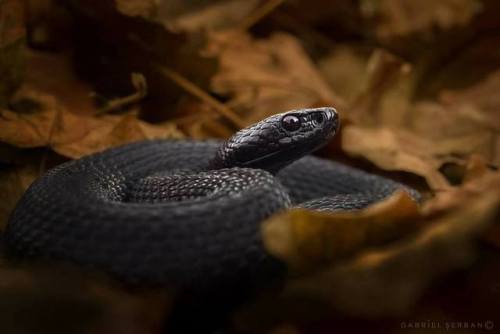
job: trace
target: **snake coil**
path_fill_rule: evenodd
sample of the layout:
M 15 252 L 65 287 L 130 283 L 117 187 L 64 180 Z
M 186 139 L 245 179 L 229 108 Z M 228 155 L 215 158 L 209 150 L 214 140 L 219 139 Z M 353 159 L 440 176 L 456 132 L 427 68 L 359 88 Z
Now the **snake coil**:
M 137 142 L 63 164 L 51 170 L 34 182 L 21 199 L 10 218 L 5 235 L 8 248 L 17 256 L 56 259 L 101 269 L 127 281 L 140 283 L 169 284 L 203 291 L 260 284 L 283 272 L 284 265 L 266 252 L 261 239 L 260 223 L 274 213 L 292 206 L 299 206 L 322 210 L 350 210 L 364 207 L 389 195 L 397 189 L 405 189 L 417 199 L 417 192 L 393 181 L 333 162 L 308 155 L 328 141 L 338 129 L 339 120 L 334 108 L 317 108 L 290 111 L 272 116 L 237 133 L 227 141 L 163 140 Z

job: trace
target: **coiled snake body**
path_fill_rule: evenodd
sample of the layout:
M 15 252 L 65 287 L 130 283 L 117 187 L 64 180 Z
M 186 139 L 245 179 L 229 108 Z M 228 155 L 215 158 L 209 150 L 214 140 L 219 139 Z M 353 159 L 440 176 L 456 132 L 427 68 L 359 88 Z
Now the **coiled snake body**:
M 338 128 L 338 117 L 333 107 L 297 110 L 273 116 L 239 132 L 227 141 L 164 140 L 139 142 L 112 149 L 63 164 L 51 170 L 33 184 L 21 199 L 11 217 L 5 235 L 8 249 L 21 256 L 64 260 L 104 270 L 128 281 L 179 285 L 203 290 L 221 286 L 265 281 L 284 268 L 280 262 L 266 252 L 261 239 L 260 223 L 272 214 L 292 206 L 302 206 L 321 210 L 356 209 L 378 201 L 401 187 L 417 197 L 415 192 L 395 182 L 329 161 L 307 155 L 328 141 Z

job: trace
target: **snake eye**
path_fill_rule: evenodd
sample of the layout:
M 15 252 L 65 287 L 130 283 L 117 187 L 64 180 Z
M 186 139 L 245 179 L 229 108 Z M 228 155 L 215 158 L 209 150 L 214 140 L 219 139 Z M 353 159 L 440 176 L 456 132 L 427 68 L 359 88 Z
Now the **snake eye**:
M 292 115 L 287 115 L 283 117 L 282 121 L 282 125 L 286 130 L 290 131 L 294 131 L 298 130 L 301 126 L 301 121 L 299 117 Z
M 312 119 L 313 123 L 318 126 L 323 124 L 324 120 L 324 117 L 322 112 L 318 112 L 313 114 Z

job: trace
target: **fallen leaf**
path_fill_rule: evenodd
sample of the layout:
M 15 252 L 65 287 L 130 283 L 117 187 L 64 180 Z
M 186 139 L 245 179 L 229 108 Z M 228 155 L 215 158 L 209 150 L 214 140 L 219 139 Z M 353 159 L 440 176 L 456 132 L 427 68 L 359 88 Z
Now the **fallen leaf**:
M 77 115 L 67 111 L 52 96 L 29 90 L 20 93 L 19 99 L 30 99 L 37 102 L 39 109 L 28 113 L 0 110 L 0 140 L 14 146 L 23 148 L 42 147 L 49 147 L 61 155 L 72 158 L 77 158 L 114 146 L 144 139 L 171 138 L 180 138 L 184 136 L 172 123 L 166 123 L 162 125 L 153 125 L 142 121 L 131 115 L 118 116 L 113 114 L 100 117 Z
M 500 209 L 500 173 L 491 171 L 473 179 L 464 186 L 451 189 L 430 200 L 418 210 L 402 192 L 385 201 L 355 213 L 321 213 L 294 211 L 273 217 L 264 225 L 263 234 L 269 251 L 289 265 L 291 272 L 282 292 L 263 296 L 237 313 L 235 320 L 238 326 L 259 332 L 283 322 L 300 325 L 331 318 L 350 316 L 360 319 L 390 319 L 405 314 L 415 306 L 427 289 L 439 279 L 456 271 L 468 268 L 479 259 L 481 252 L 478 246 L 482 241 L 496 243 L 487 236 L 495 229 Z M 367 231 L 377 232 L 370 235 Z
M 84 136 L 73 142 L 67 142 L 52 146 L 53 150 L 62 155 L 72 158 L 78 158 L 82 156 L 101 151 L 108 148 L 142 140 L 177 138 L 182 138 L 184 137 L 174 124 L 170 123 L 155 125 L 146 123 L 137 119 L 134 115 L 126 115 L 122 117 L 114 117 L 111 124 L 104 123 L 102 126 L 97 126 Z
M 235 110 L 239 112 L 244 119 L 249 124 L 273 114 L 287 110 L 313 106 L 318 104 L 333 105 L 341 110 L 345 102 L 332 91 L 303 49 L 298 40 L 289 34 L 281 33 L 276 33 L 265 39 L 253 39 L 247 34 L 235 31 L 229 31 L 222 33 L 212 34 L 207 52 L 217 57 L 220 63 L 219 70 L 212 79 L 212 89 L 219 94 L 230 97 L 229 105 Z
M 428 151 L 443 156 L 459 156 L 464 157 L 474 154 L 479 154 L 486 157 L 492 164 L 499 160 L 498 156 L 499 152 L 495 149 L 496 142 L 499 140 L 498 131 L 494 129 L 495 124 L 487 120 L 481 110 L 474 106 L 461 105 L 449 106 L 427 101 L 423 101 L 415 104 L 412 112 L 412 130 L 416 137 L 423 138 L 433 144 L 428 147 Z
M 498 150 L 495 144 L 500 141 L 495 125 L 499 114 L 496 101 L 488 98 L 499 84 L 495 74 L 476 85 L 464 90 L 455 92 L 449 91 L 443 93 L 439 102 L 427 100 L 414 100 L 416 75 L 406 63 L 384 51 L 375 50 L 367 64 L 364 87 L 344 113 L 352 123 L 344 127 L 342 133 L 342 150 L 351 155 L 366 158 L 380 168 L 387 170 L 405 171 L 424 177 L 433 190 L 445 189 L 451 185 L 440 170 L 442 166 L 459 158 L 465 160 L 469 155 L 480 154 L 494 164 L 498 159 Z
M 431 35 L 436 27 L 442 30 L 447 30 L 459 26 L 463 26 L 470 22 L 470 20 L 482 10 L 481 1 L 473 0 L 418 1 L 406 0 L 365 0 L 360 3 L 361 11 L 365 17 L 376 22 L 375 27 L 377 35 L 380 39 L 387 39 L 417 33 L 424 35 Z
M 195 3 L 187 3 L 184 1 L 179 1 L 183 8 L 174 9 L 172 4 L 167 5 L 164 3 L 160 3 L 159 14 L 159 20 L 164 24 L 174 31 L 180 31 L 191 32 L 203 30 L 226 29 L 237 26 L 245 18 L 261 3 L 257 0 L 232 0 L 228 1 L 215 1 L 195 7 Z
M 435 149 L 435 143 L 418 136 L 408 131 L 383 128 L 366 128 L 354 126 L 348 126 L 343 129 L 342 138 L 342 147 L 348 153 L 355 156 L 361 156 L 369 160 L 382 169 L 389 170 L 407 171 L 424 177 L 431 188 L 444 190 L 450 187 L 450 185 L 444 176 L 438 171 L 440 166 L 446 161 L 439 157 L 439 153 L 443 154 L 447 152 L 440 152 Z
M 348 44 L 336 45 L 330 53 L 323 57 L 318 62 L 318 68 L 334 91 L 344 99 L 348 104 L 352 103 L 354 99 L 360 95 L 366 80 L 366 71 L 369 55 L 369 49 L 361 45 L 357 44 L 352 45 Z
M 435 279 L 453 271 L 470 266 L 478 258 L 477 240 L 493 222 L 498 212 L 500 201 L 499 193 L 495 188 L 496 195 L 490 191 L 469 200 L 466 204 L 455 210 L 450 210 L 448 214 L 427 222 L 427 227 L 414 236 L 402 239 L 395 244 L 382 249 L 364 253 L 352 260 L 308 278 L 299 279 L 288 286 L 288 293 L 329 300 L 333 307 L 347 313 L 371 317 L 375 316 L 401 314 L 414 305 L 425 290 Z
M 416 203 L 404 192 L 399 192 L 388 199 L 372 206 L 360 212 L 341 212 L 333 214 L 302 209 L 295 209 L 274 216 L 263 223 L 262 228 L 263 239 L 268 251 L 287 263 L 292 272 L 300 272 L 309 271 L 351 254 L 362 248 L 384 243 L 397 238 L 413 230 L 418 226 L 414 223 L 419 217 Z
M 153 19 L 158 11 L 159 3 L 158 1 L 150 0 L 146 1 L 142 0 L 136 1 L 132 0 L 116 0 L 116 9 L 122 14 L 133 17 L 141 17 L 147 19 Z
M 382 49 L 375 49 L 371 54 L 367 61 L 364 75 L 357 94 L 352 100 L 347 108 L 346 116 L 358 125 L 371 126 L 378 126 L 382 124 L 389 127 L 399 127 L 407 125 L 406 119 L 410 106 L 410 101 L 413 95 L 413 90 L 415 83 L 415 75 L 412 65 L 403 61 L 404 60 Z

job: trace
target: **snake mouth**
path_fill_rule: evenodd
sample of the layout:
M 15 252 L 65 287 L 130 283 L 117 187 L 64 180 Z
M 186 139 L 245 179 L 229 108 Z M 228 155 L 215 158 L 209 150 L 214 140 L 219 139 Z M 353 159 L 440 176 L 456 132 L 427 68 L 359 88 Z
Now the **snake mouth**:
M 300 158 L 320 148 L 326 144 L 326 142 L 322 142 L 315 146 L 307 148 L 302 146 L 293 146 L 289 147 L 263 155 L 257 158 L 240 163 L 241 168 L 242 167 L 263 169 L 272 173 L 276 172 L 283 167 Z
M 273 167 L 284 162 L 287 163 L 281 158 L 284 154 L 286 157 L 288 151 L 291 149 L 276 151 L 266 154 L 254 159 L 242 162 L 240 166 L 243 167 L 260 168 L 268 170 L 269 169 L 274 169 Z M 277 162 L 275 164 L 271 163 L 272 160 L 275 160 Z M 265 166 L 265 168 L 262 167 Z

